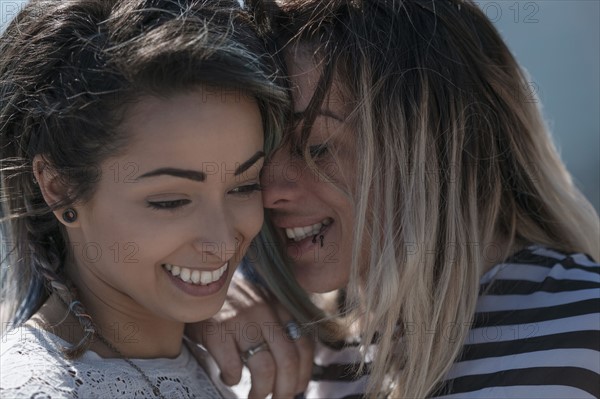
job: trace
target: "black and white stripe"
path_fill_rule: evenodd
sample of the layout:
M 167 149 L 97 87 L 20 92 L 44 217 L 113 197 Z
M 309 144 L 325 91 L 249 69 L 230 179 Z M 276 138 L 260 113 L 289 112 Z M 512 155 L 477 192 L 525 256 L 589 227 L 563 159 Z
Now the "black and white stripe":
M 473 323 L 459 359 L 455 363 L 435 396 L 449 399 L 464 398 L 600 398 L 600 266 L 584 254 L 565 254 L 539 246 L 530 246 L 492 269 L 482 277 L 480 294 Z M 360 375 L 355 375 L 360 356 L 357 345 L 351 343 L 334 347 L 322 345 L 317 346 L 314 377 L 306 393 L 307 398 L 359 398 L 365 392 L 370 363 Z M 370 345 L 369 350 L 376 351 L 376 345 Z

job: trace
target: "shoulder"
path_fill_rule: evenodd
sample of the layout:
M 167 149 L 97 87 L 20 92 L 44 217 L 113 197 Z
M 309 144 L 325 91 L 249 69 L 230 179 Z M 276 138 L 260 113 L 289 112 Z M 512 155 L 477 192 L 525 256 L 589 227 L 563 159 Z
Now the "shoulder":
M 482 280 L 482 291 L 478 302 L 474 321 L 460 358 L 453 366 L 448 376 L 452 394 L 462 397 L 600 397 L 600 391 L 596 383 L 600 376 L 600 266 L 584 254 L 572 253 L 568 254 L 539 246 L 531 246 L 492 269 Z
M 600 265 L 584 254 L 576 253 L 565 254 L 551 249 L 539 246 L 530 246 L 495 267 L 482 278 L 481 290 L 475 314 L 475 326 L 485 326 L 534 324 L 539 327 L 547 327 L 551 322 L 569 323 L 573 329 L 598 330 L 598 324 L 588 324 L 592 320 L 598 320 L 600 305 Z
M 62 355 L 56 341 L 52 340 L 53 335 L 28 326 L 21 326 L 8 331 L 1 337 L 0 366 L 0 392 L 2 397 L 29 397 L 35 394 L 45 397 L 72 397 L 75 385 L 68 382 L 73 379 L 69 374 L 70 364 Z
M 8 330 L 4 335 L 2 335 L 1 342 L 0 359 L 3 371 L 2 378 L 8 373 L 20 368 L 23 365 L 51 365 L 64 364 L 65 362 L 60 351 L 60 346 L 61 340 L 50 333 L 25 325 Z
M 65 359 L 59 349 L 67 343 L 50 333 L 26 326 L 11 330 L 2 337 L 0 364 L 1 371 L 0 397 L 29 398 L 35 396 L 53 398 L 110 397 L 152 397 L 152 391 L 141 374 L 123 359 L 103 359 L 93 351 L 88 351 L 76 360 Z M 209 377 L 184 346 L 182 353 L 176 359 L 131 359 L 166 397 L 190 398 L 194 397 L 213 398 L 221 398 L 220 394 L 211 382 Z
M 588 281 L 593 283 L 600 284 L 600 265 L 585 254 L 579 253 L 566 253 L 538 245 L 532 245 L 520 251 L 494 267 L 482 277 L 482 283 L 484 287 L 491 283 L 499 280 L 522 281 L 527 281 L 541 283 L 548 278 L 559 280 L 563 283 L 569 283 L 575 281 Z

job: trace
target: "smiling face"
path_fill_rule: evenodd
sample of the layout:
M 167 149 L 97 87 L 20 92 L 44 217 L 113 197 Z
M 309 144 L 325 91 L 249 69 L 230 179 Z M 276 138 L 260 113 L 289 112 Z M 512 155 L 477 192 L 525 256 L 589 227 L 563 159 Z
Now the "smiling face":
M 355 167 L 355 146 L 352 128 L 346 121 L 347 111 L 341 94 L 335 82 L 323 104 L 311 130 L 308 142 L 313 159 L 324 175 L 317 175 L 307 167 L 301 152 L 286 146 L 276 152 L 263 173 L 263 195 L 265 207 L 269 209 L 269 216 L 285 241 L 288 256 L 292 259 L 295 277 L 306 291 L 322 293 L 345 287 L 349 278 L 351 261 L 354 217 L 349 194 L 353 191 L 352 183 Z M 295 114 L 301 118 L 308 105 L 320 76 L 320 70 L 309 55 L 296 51 L 287 55 L 288 69 L 291 76 Z M 293 132 L 288 132 L 297 138 L 300 134 L 300 127 Z
M 146 97 L 132 107 L 121 127 L 131 140 L 124 153 L 103 163 L 101 177 L 91 200 L 75 207 L 79 218 L 67 228 L 75 263 L 69 270 L 80 289 L 129 314 L 151 315 L 172 321 L 191 322 L 208 318 L 221 308 L 232 274 L 253 237 L 259 232 L 263 219 L 263 212 L 259 182 L 259 175 L 263 160 L 263 131 L 260 112 L 254 100 L 241 96 L 207 96 L 199 90 L 189 94 L 182 94 L 166 98 Z

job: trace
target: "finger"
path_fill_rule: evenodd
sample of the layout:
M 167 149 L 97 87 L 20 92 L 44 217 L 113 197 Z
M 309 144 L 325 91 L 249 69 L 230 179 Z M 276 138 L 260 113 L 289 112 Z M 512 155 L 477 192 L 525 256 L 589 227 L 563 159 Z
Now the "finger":
M 285 336 L 289 341 L 294 343 L 298 356 L 298 360 L 295 367 L 296 373 L 296 386 L 293 394 L 297 394 L 305 392 L 312 375 L 314 355 L 314 341 L 308 331 L 300 326 L 300 338 L 295 341 L 289 335 L 286 326 L 291 321 L 295 321 L 289 312 L 281 305 L 277 304 L 274 308 L 276 313 L 280 319 L 284 321 L 283 325 Z
M 276 376 L 273 394 L 274 398 L 287 398 L 295 396 L 298 376 L 297 372 L 298 370 L 299 355 L 295 343 L 288 339 L 282 327 L 278 325 L 273 328 L 273 337 L 269 342 L 272 347 L 272 353 L 276 366 Z
M 294 394 L 297 394 L 305 392 L 312 376 L 314 353 L 314 344 L 311 338 L 304 335 L 300 340 L 296 342 L 296 345 L 299 357 L 299 361 L 297 367 L 297 382 Z
M 299 393 L 304 392 L 311 376 L 313 351 L 310 339 L 303 336 L 297 341 L 293 341 L 288 335 L 285 329 L 285 325 L 294 318 L 281 306 L 279 305 L 275 307 L 275 312 L 282 323 L 277 330 L 272 344 L 278 348 L 272 350 L 277 366 L 277 372 L 274 395 L 276 397 L 291 397 Z
M 261 355 L 260 361 L 248 361 L 246 365 L 250 373 L 253 390 L 251 392 L 259 396 L 264 394 L 273 393 L 274 398 L 293 396 L 296 383 L 296 364 L 299 359 L 294 344 L 285 338 L 278 319 L 273 311 L 269 309 L 261 309 L 261 322 L 249 322 L 241 326 L 241 338 L 239 342 L 240 348 L 254 347 L 262 342 L 267 342 L 269 349 L 268 355 Z M 250 320 L 260 320 L 257 316 Z
M 253 348 L 266 341 L 270 350 L 259 357 L 260 361 L 253 360 L 246 363 L 251 379 L 252 388 L 251 392 L 258 397 L 264 394 L 274 393 L 275 397 L 288 396 L 293 396 L 297 378 L 295 368 L 298 358 L 294 344 L 286 340 L 280 326 L 280 322 L 275 313 L 269 305 L 247 311 L 244 315 L 244 322 L 239 322 L 239 329 L 238 346 L 242 355 L 249 348 Z M 258 353 L 251 357 L 252 360 Z
M 274 361 L 270 351 L 262 351 L 253 355 L 247 360 L 246 365 L 251 372 L 251 388 L 248 394 L 250 399 L 263 399 L 273 391 L 276 369 Z
M 235 340 L 235 334 L 225 333 L 232 330 L 231 325 L 228 330 L 228 327 L 231 323 L 218 324 L 217 322 L 207 321 L 204 327 L 202 335 L 202 340 L 203 344 L 213 357 L 221 371 L 221 378 L 224 383 L 231 386 L 239 383 L 241 378 L 243 365 L 239 353 L 238 346 Z

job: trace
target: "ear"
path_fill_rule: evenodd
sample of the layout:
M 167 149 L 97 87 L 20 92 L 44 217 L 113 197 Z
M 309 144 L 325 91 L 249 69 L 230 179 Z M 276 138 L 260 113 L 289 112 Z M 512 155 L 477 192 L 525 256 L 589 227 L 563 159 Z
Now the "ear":
M 63 218 L 63 214 L 68 207 L 62 207 L 54 209 L 55 205 L 62 201 L 67 197 L 68 191 L 60 179 L 59 173 L 50 162 L 46 160 L 43 156 L 38 154 L 33 159 L 32 165 L 34 177 L 38 184 L 41 192 L 45 201 L 52 210 L 59 222 L 68 227 L 76 227 L 80 224 L 77 220 L 71 223 L 66 223 Z M 74 209 L 76 207 L 70 207 Z

